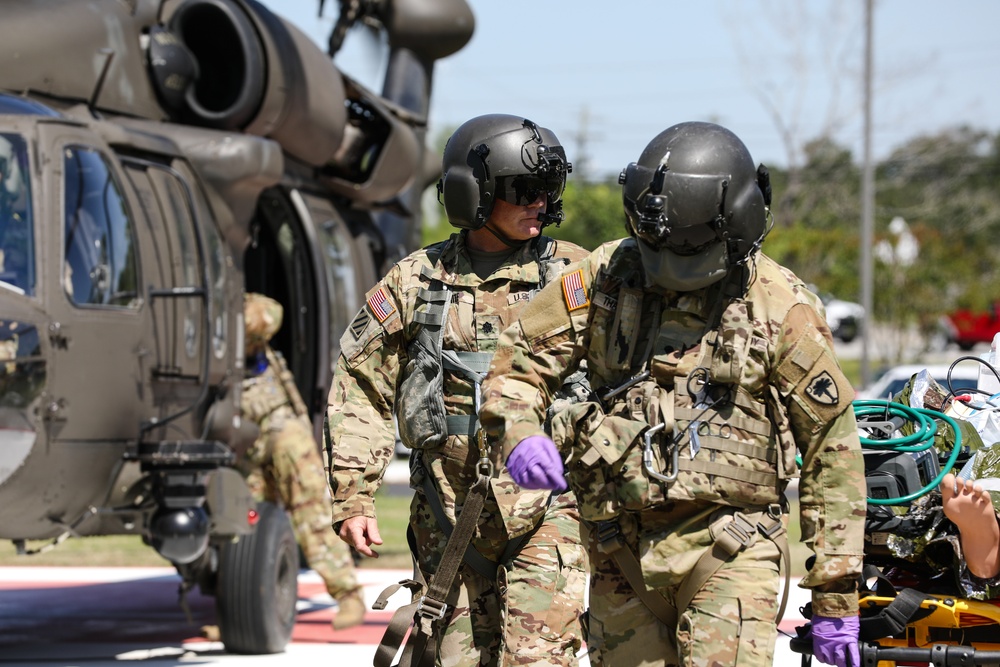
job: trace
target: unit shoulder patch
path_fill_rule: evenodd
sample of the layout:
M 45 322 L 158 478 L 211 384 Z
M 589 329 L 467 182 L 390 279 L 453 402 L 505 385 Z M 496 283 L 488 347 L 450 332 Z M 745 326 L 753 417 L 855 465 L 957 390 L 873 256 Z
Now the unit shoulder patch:
M 839 401 L 839 393 L 837 383 L 827 370 L 823 370 L 808 381 L 806 388 L 804 393 L 810 398 L 818 403 L 828 406 L 838 405 Z
M 360 339 L 369 322 L 371 317 L 367 309 L 361 308 L 349 328 L 355 340 Z
M 589 306 L 590 302 L 585 289 L 583 274 L 583 269 L 579 269 L 563 276 L 562 281 L 563 292 L 567 308 L 570 312 Z

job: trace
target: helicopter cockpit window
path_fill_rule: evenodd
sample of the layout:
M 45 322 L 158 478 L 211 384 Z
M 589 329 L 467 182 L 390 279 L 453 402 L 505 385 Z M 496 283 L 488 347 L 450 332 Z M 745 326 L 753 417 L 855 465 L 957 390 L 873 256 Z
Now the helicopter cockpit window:
M 65 262 L 63 274 L 64 289 L 75 304 L 129 307 L 139 307 L 134 237 L 124 198 L 104 157 L 96 150 L 79 146 L 71 146 L 64 149 Z
M 30 171 L 28 167 L 26 143 L 21 135 L 10 133 L 0 133 L 0 287 L 33 296 L 35 290 L 36 262 L 30 187 Z

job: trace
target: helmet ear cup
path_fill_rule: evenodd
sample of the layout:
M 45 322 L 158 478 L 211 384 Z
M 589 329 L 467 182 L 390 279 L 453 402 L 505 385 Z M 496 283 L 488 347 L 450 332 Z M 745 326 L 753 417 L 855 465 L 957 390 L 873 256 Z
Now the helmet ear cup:
M 762 242 L 765 231 L 766 221 L 765 202 L 767 198 L 758 181 L 746 183 L 742 190 L 733 194 L 728 204 L 729 214 L 731 226 L 740 233 L 733 235 L 736 242 L 736 257 L 742 259 L 755 250 L 758 244 Z
M 482 203 L 479 183 L 470 170 L 448 170 L 441 179 L 441 187 L 443 202 L 447 216 L 451 224 L 461 229 L 476 230 L 483 226 L 492 209 L 493 201 L 492 193 L 482 193 Z

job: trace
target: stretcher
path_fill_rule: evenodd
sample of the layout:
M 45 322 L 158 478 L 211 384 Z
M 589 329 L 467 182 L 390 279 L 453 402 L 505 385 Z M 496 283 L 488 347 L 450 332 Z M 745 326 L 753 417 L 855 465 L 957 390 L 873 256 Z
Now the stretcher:
M 868 492 L 864 572 L 859 585 L 861 664 L 866 667 L 891 667 L 907 665 L 1000 665 L 1000 599 L 979 601 L 962 597 L 953 571 L 941 572 L 924 565 L 895 557 L 886 546 L 891 533 L 919 533 L 919 520 L 910 516 L 911 509 L 897 509 L 934 490 L 947 471 L 959 471 L 970 456 L 969 448 L 961 446 L 961 426 L 938 411 L 921 410 L 912 426 L 903 429 L 911 436 L 904 447 L 890 448 L 879 445 L 890 440 L 913 415 L 905 412 L 912 409 L 884 401 L 854 402 L 859 426 L 869 437 L 862 437 Z M 911 437 L 925 427 L 919 421 L 946 423 L 953 428 L 954 440 L 950 451 L 941 450 L 939 436 L 935 447 L 933 429 L 925 447 L 913 444 L 921 438 Z M 802 667 L 812 664 L 812 644 L 808 623 L 800 627 L 790 644 L 793 651 L 802 654 Z M 808 619 L 809 607 L 803 610 Z

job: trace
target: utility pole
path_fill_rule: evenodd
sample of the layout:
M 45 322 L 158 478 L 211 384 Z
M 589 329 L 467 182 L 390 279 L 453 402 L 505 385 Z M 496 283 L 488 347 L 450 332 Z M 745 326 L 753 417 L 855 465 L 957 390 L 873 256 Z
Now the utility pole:
M 863 162 L 861 192 L 861 268 L 862 303 L 865 313 L 861 334 L 861 386 L 867 386 L 871 381 L 869 350 L 874 313 L 873 304 L 873 255 L 872 248 L 874 240 L 874 169 L 871 152 L 872 119 L 873 21 L 873 0 L 865 0 L 865 37 L 863 99 L 864 114 L 863 129 Z

